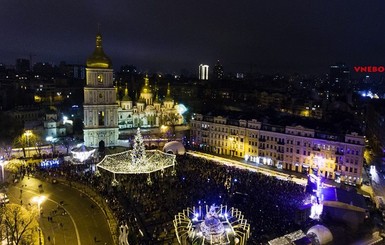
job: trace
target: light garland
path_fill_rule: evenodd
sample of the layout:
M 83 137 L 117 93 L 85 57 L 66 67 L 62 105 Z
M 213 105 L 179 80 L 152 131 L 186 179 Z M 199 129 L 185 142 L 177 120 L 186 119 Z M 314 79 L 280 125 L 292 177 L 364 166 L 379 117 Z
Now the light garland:
M 143 164 L 137 165 L 138 162 L 132 162 L 131 154 L 132 150 L 128 150 L 123 152 L 110 155 L 106 155 L 101 162 L 97 164 L 97 168 L 101 168 L 113 173 L 118 174 L 137 174 L 150 173 L 162 170 L 171 167 L 175 167 L 175 160 L 176 156 L 171 154 L 165 153 L 158 150 L 146 150 L 146 157 L 147 155 L 146 161 L 143 161 Z
M 201 245 L 206 244 L 233 244 L 242 245 L 247 244 L 250 234 L 250 226 L 242 213 L 238 209 L 234 208 L 228 209 L 226 205 L 214 206 L 216 205 L 208 206 L 200 206 L 186 209 L 176 215 L 173 221 L 176 234 L 179 244 L 197 244 Z
M 176 160 L 176 156 L 172 154 L 167 153 L 157 150 L 145 150 L 143 140 L 143 138 L 140 133 L 139 128 L 134 140 L 134 145 L 133 150 L 130 150 L 119 153 L 108 155 L 105 156 L 102 161 L 97 164 L 97 167 L 106 170 L 115 174 L 139 174 L 150 173 L 158 171 L 163 170 L 170 167 L 175 167 Z

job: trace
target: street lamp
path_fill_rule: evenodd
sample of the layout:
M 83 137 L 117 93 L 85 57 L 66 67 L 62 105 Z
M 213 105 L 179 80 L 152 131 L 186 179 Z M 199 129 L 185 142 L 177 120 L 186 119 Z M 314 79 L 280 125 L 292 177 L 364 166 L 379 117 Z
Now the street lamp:
M 164 125 L 161 125 L 160 128 L 160 137 L 166 136 L 164 137 L 168 138 L 167 135 L 168 126 Z
M 30 130 L 26 130 L 24 134 L 26 136 L 27 142 L 27 147 L 29 148 L 29 137 L 32 136 L 32 131 Z M 27 150 L 29 151 L 29 149 Z
M 45 196 L 36 196 L 32 198 L 32 202 L 37 203 L 38 207 L 39 214 L 39 218 L 41 215 L 41 211 L 40 213 L 41 207 L 41 205 L 46 198 Z
M 1 159 L 0 162 L 2 177 L 2 182 L 6 181 L 5 180 L 4 171 L 4 167 L 8 162 L 9 161 L 5 161 Z
M 29 148 L 29 137 L 32 136 L 32 131 L 30 130 L 26 130 L 24 134 L 26 136 L 27 140 L 27 145 Z
M 236 145 L 237 141 L 236 143 L 236 138 L 232 137 L 229 137 L 230 145 L 230 152 L 232 152 L 232 155 L 231 154 L 229 155 L 234 156 L 235 155 Z
M 42 245 L 41 236 L 41 231 L 40 227 L 38 227 L 38 231 L 39 241 L 39 245 Z

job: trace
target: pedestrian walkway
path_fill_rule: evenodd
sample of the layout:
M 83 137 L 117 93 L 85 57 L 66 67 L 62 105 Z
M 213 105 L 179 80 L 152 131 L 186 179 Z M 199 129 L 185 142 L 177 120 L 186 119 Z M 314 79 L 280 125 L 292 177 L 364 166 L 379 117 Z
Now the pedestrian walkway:
M 307 183 L 307 174 L 290 171 L 291 170 L 281 169 L 266 165 L 253 162 L 247 161 L 243 158 L 240 158 L 215 154 L 211 154 L 189 150 L 188 154 L 204 157 L 213 160 L 217 160 L 225 164 L 228 163 L 233 163 L 239 166 L 242 166 L 247 168 L 251 168 L 268 175 L 273 175 L 279 178 L 288 179 L 292 180 L 299 184 L 306 185 Z M 356 187 L 358 192 L 365 195 L 369 195 L 373 198 L 374 194 L 372 186 L 363 185 L 360 187 Z M 331 179 L 324 178 L 323 181 L 324 185 L 329 186 L 334 186 L 340 188 L 342 183 L 338 183 Z M 367 174 L 363 167 L 363 181 L 370 179 Z
M 212 160 L 217 161 L 226 165 L 232 164 L 231 165 L 250 169 L 254 171 L 262 173 L 266 175 L 270 175 L 279 178 L 287 180 L 291 180 L 297 183 L 302 185 L 306 185 L 307 181 L 307 176 L 303 174 L 293 172 L 286 170 L 274 168 L 274 169 L 266 165 L 249 162 L 241 158 L 230 157 L 214 155 L 190 150 L 186 153 L 194 156 L 203 157 Z

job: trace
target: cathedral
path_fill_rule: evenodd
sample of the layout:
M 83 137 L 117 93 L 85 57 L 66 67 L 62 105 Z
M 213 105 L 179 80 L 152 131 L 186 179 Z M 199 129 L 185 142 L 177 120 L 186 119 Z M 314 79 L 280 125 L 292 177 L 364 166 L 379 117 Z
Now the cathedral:
M 171 96 L 170 84 L 168 84 L 167 92 L 163 101 L 160 101 L 157 92 L 154 99 L 154 92 L 150 86 L 147 74 L 144 79 L 144 85 L 140 92 L 140 96 L 135 103 L 129 96 L 127 85 L 124 90 L 124 96 L 119 99 L 118 86 L 114 86 L 112 63 L 108 56 L 104 53 L 102 45 L 102 36 L 97 33 L 96 40 L 96 46 L 92 55 L 87 59 L 86 68 L 86 85 L 84 89 L 84 102 L 83 106 L 84 114 L 84 145 L 90 147 L 116 146 L 119 138 L 119 129 L 142 128 L 151 128 L 170 125 L 171 126 L 179 125 L 183 124 L 184 119 L 179 109 L 180 105 L 176 104 Z
M 149 84 L 149 79 L 147 75 L 144 79 L 144 85 L 141 90 L 139 98 L 134 106 L 133 100 L 129 97 L 127 85 L 124 91 L 124 96 L 119 100 L 117 102 L 120 106 L 118 110 L 118 123 L 119 129 L 135 128 L 140 127 L 145 128 L 158 127 L 164 125 L 179 125 L 183 124 L 184 119 L 179 110 L 178 109 L 179 105 L 175 103 L 171 95 L 170 85 L 168 83 L 167 93 L 164 100 L 160 102 L 158 94 L 154 97 L 154 92 Z

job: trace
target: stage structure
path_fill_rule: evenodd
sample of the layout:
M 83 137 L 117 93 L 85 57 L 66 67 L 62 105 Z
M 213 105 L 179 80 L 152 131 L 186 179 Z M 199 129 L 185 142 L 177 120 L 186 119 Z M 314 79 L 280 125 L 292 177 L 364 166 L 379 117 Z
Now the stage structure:
M 242 213 L 237 209 L 232 207 L 229 210 L 226 205 L 215 206 L 215 205 L 210 206 L 206 205 L 205 207 L 200 206 L 186 209 L 176 215 L 173 221 L 177 237 L 179 244 L 191 244 L 204 245 L 208 244 L 219 245 L 242 245 L 247 244 L 247 241 L 250 235 L 250 226 Z
M 113 173 L 114 177 L 112 184 L 114 185 L 118 184 L 116 178 L 116 174 L 148 174 L 147 183 L 152 185 L 151 177 L 151 173 L 159 171 L 163 174 L 164 170 L 171 167 L 173 168 L 173 174 L 175 174 L 175 170 L 176 156 L 172 154 L 165 153 L 161 151 L 157 150 L 145 150 L 143 139 L 139 127 L 135 136 L 133 149 L 119 153 L 108 155 L 105 156 L 102 161 L 97 164 L 97 168 L 100 168 L 112 173 Z
M 96 150 L 95 148 L 88 147 L 84 145 L 79 146 L 81 147 L 73 148 L 71 151 L 72 155 L 71 162 L 74 164 L 82 164 L 87 160 L 94 156 L 94 154 Z

